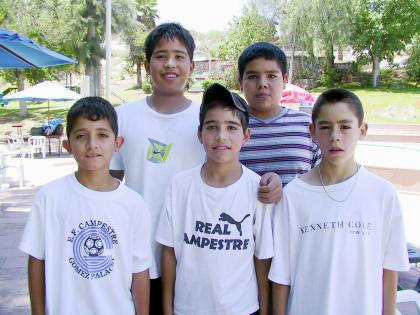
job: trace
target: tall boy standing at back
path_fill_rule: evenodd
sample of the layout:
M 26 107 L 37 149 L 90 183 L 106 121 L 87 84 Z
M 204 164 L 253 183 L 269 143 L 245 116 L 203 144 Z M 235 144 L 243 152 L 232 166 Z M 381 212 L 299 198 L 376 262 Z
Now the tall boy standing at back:
M 268 269 L 272 254 L 271 205 L 264 205 L 257 200 L 256 191 L 260 181 L 260 177 L 239 163 L 239 152 L 242 145 L 249 139 L 248 114 L 245 101 L 238 95 L 230 92 L 222 85 L 214 84 L 204 92 L 200 113 L 200 121 L 198 136 L 206 152 L 207 158 L 205 163 L 176 175 L 169 187 L 158 228 L 156 240 L 164 245 L 162 257 L 162 272 L 165 315 L 181 314 L 186 315 L 250 315 L 259 310 L 261 315 L 268 315 L 268 295 L 269 290 Z
M 150 74 L 153 85 L 153 94 L 145 99 L 116 107 L 120 129 L 120 134 L 125 138 L 125 145 L 113 158 L 111 164 L 111 174 L 121 179 L 125 176 L 125 183 L 141 194 L 150 207 L 152 222 L 152 236 L 154 236 L 166 189 L 173 176 L 180 171 L 190 168 L 204 161 L 204 154 L 196 135 L 197 118 L 199 114 L 199 104 L 194 104 L 184 96 L 185 85 L 194 68 L 192 60 L 195 47 L 194 41 L 189 32 L 177 23 L 166 23 L 158 26 L 147 37 L 145 43 L 146 60 L 145 65 L 146 71 Z M 154 241 L 152 247 L 154 254 L 150 270 L 151 284 L 151 314 L 161 315 L 160 259 L 161 253 L 161 247 Z
M 195 46 L 194 41 L 190 33 L 180 25 L 175 23 L 165 23 L 156 27 L 147 37 L 145 43 L 146 58 L 145 67 L 153 82 L 153 92 L 151 96 L 143 100 L 130 103 L 117 107 L 120 133 L 125 139 L 125 145 L 114 157 L 111 163 L 111 174 L 121 179 L 125 176 L 127 185 L 141 194 L 150 207 L 152 220 L 152 236 L 156 231 L 157 223 L 162 207 L 165 192 L 171 180 L 176 173 L 202 163 L 204 159 L 204 152 L 196 136 L 199 113 L 199 105 L 186 98 L 184 92 L 186 83 L 194 68 L 193 57 Z M 152 265 L 150 269 L 151 285 L 151 314 L 156 315 L 161 314 L 161 297 L 160 268 L 161 246 L 153 242 L 154 255 Z M 269 203 L 276 201 L 280 198 L 281 189 L 278 178 L 274 174 L 270 176 L 263 176 L 262 185 L 259 189 L 259 200 Z
M 242 148 L 240 158 L 242 163 L 260 175 L 269 172 L 277 173 L 281 177 L 283 186 L 296 177 L 307 172 L 317 164 L 320 158 L 320 152 L 316 143 L 312 140 L 309 130 L 310 116 L 303 112 L 290 109 L 280 106 L 280 100 L 287 78 L 287 63 L 285 53 L 278 47 L 268 42 L 257 42 L 244 50 L 238 60 L 238 65 L 240 85 L 250 108 L 250 126 L 252 133 L 250 141 Z
M 97 97 L 88 97 L 79 100 L 72 106 L 67 115 L 67 140 L 63 144 L 68 151 L 73 154 L 78 166 L 77 172 L 56 180 L 43 187 L 37 195 L 27 222 L 19 248 L 29 254 L 28 275 L 32 314 L 36 315 L 51 314 L 133 314 L 149 315 L 149 280 L 148 269 L 151 257 L 149 212 L 142 197 L 111 176 L 109 172 L 109 163 L 113 153 L 121 147 L 124 139 L 117 137 L 118 131 L 116 112 L 113 107 L 104 99 Z

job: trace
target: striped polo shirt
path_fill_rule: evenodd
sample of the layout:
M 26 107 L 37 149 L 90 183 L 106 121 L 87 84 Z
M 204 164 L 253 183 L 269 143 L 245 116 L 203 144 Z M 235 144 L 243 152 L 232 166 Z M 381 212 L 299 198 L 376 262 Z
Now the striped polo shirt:
M 282 111 L 275 117 L 267 119 L 260 119 L 250 115 L 250 121 L 249 126 L 252 130 L 251 139 L 242 147 L 240 155 L 240 160 L 244 165 L 260 175 L 270 172 L 277 173 L 281 178 L 283 187 L 293 179 L 298 176 L 307 172 L 319 163 L 321 155 L 318 145 L 312 140 L 309 129 L 309 125 L 311 121 L 310 115 L 304 112 L 294 110 L 283 107 Z

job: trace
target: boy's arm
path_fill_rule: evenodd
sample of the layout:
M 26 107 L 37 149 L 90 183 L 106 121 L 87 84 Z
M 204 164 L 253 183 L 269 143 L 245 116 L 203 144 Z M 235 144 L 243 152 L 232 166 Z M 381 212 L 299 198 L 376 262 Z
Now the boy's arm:
M 276 203 L 281 199 L 282 195 L 282 185 L 281 178 L 277 174 L 273 172 L 269 172 L 262 175 L 260 182 L 260 185 L 258 189 L 258 200 L 263 203 L 268 204 Z
M 150 286 L 149 273 L 148 268 L 144 271 L 132 274 L 132 283 L 131 290 L 136 312 L 137 315 L 149 315 L 150 290 Z
M 29 291 L 31 306 L 31 311 L 33 315 L 45 315 L 45 261 L 37 259 L 33 256 L 29 256 L 28 261 L 28 279 Z
M 268 274 L 270 267 L 271 259 L 259 259 L 254 256 L 255 264 L 255 268 L 258 286 L 258 290 L 259 304 L 260 308 L 259 311 L 259 315 L 269 315 L 269 308 L 270 286 L 270 282 L 268 278 Z
M 396 309 L 397 281 L 398 277 L 396 271 L 389 270 L 387 269 L 383 269 L 383 315 L 395 315 Z
M 290 286 L 276 283 L 273 283 L 273 314 L 276 315 L 286 315 Z
M 162 298 L 163 302 L 163 313 L 166 315 L 174 315 L 174 291 L 176 275 L 176 258 L 175 253 L 173 247 L 163 246 L 162 253 L 162 259 L 161 263 L 162 273 L 162 286 L 163 294 Z
M 123 180 L 124 176 L 124 170 L 111 170 L 109 171 L 111 176 L 120 180 L 121 181 Z

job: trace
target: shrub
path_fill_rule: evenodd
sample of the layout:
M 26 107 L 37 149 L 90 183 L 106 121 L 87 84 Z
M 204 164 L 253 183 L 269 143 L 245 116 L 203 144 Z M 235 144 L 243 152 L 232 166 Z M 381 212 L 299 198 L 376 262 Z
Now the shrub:
M 415 41 L 413 41 L 412 47 L 408 50 L 409 58 L 407 62 L 407 72 L 411 79 L 417 82 L 420 82 L 420 61 L 419 63 L 420 57 L 420 36 L 418 36 Z
M 226 85 L 224 81 L 222 80 L 207 79 L 202 82 L 202 85 L 203 89 L 206 89 L 211 85 L 215 83 L 220 83 L 218 84 Z
M 142 85 L 142 89 L 145 94 L 151 94 L 152 92 L 152 84 L 148 81 L 144 81 Z
M 226 87 L 229 89 L 234 90 L 238 90 L 240 89 L 239 82 L 239 75 L 238 71 L 236 67 L 230 67 L 225 70 L 225 77 Z

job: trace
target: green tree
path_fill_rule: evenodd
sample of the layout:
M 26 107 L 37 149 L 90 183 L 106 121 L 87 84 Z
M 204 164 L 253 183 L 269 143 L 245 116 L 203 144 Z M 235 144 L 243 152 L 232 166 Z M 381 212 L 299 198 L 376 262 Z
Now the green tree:
M 38 43 L 56 51 L 69 55 L 69 52 L 65 44 L 65 40 L 62 36 L 63 22 L 61 11 L 65 11 L 62 6 L 62 1 L 54 0 L 47 0 L 43 1 L 37 0 L 32 1 L 26 0 L 1 0 L 0 11 L 0 25 L 5 28 L 18 32 L 31 38 Z M 23 90 L 25 79 L 31 83 L 36 83 L 45 80 L 56 79 L 62 72 L 73 71 L 78 66 L 61 66 L 36 69 L 3 69 L 0 74 L 6 81 L 17 85 L 18 90 Z M 28 113 L 25 102 L 20 102 L 20 116 L 25 117 Z
M 385 59 L 393 60 L 394 54 L 404 49 L 411 41 L 414 35 L 420 33 L 420 2 L 417 0 L 359 0 L 359 4 L 354 8 L 355 24 L 354 32 L 352 38 L 351 45 L 358 54 L 359 58 L 368 57 L 372 63 L 372 71 L 373 87 L 379 86 L 380 74 L 380 62 Z
M 418 83 L 420 83 L 420 35 L 417 35 L 408 51 L 409 57 L 407 63 L 407 70 L 410 77 Z
M 276 33 L 275 24 L 272 18 L 261 15 L 255 5 L 243 7 L 242 16 L 235 18 L 233 22 L 230 24 L 226 38 L 222 44 L 218 47 L 218 56 L 225 59 L 236 61 L 243 50 L 251 44 L 260 41 L 265 41 L 272 42 L 276 41 Z
M 135 5 L 136 13 L 134 21 L 133 28 L 131 32 L 127 33 L 126 40 L 129 44 L 130 50 L 130 58 L 132 62 L 136 65 L 137 81 L 137 86 L 142 89 L 142 67 L 145 61 L 144 42 L 148 34 L 156 25 L 155 20 L 159 17 L 156 8 L 157 4 L 157 0 L 136 0 Z

